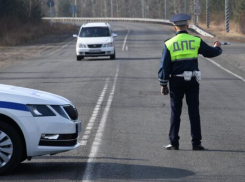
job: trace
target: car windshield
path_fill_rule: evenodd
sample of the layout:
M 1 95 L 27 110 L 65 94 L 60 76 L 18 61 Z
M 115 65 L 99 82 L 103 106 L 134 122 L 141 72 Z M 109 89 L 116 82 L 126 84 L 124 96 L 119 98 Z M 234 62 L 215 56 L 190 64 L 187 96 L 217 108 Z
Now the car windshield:
M 81 31 L 79 37 L 107 37 L 111 36 L 110 33 L 109 28 L 107 27 L 83 27 Z

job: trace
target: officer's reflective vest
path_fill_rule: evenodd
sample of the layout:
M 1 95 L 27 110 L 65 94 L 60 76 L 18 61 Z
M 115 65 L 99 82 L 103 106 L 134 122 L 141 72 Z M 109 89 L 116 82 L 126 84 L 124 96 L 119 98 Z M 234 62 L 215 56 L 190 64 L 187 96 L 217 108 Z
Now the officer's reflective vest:
M 177 61 L 193 60 L 197 60 L 198 54 L 198 50 L 200 46 L 201 39 L 199 37 L 195 37 L 191 35 L 184 33 L 180 33 L 171 39 L 166 41 L 165 43 L 170 53 L 172 62 Z

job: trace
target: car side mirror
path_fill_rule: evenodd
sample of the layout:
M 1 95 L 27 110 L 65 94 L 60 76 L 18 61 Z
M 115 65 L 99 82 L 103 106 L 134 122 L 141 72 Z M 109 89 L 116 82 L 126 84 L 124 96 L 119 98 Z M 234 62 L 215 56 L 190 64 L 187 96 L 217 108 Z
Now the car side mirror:
M 112 34 L 113 37 L 117 37 L 117 34 L 115 33 Z
M 73 37 L 76 38 L 79 36 L 75 34 L 74 33 Z

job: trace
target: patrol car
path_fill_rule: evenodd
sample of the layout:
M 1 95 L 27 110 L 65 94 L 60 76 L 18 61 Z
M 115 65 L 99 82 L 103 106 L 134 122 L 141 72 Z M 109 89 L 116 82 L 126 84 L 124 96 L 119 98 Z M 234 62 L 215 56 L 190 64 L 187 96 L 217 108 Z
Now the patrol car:
M 78 119 L 78 112 L 71 102 L 65 98 L 51 93 L 32 89 L 0 84 L 0 174 L 8 173 L 16 167 L 21 162 L 32 157 L 49 154 L 55 154 L 75 149 L 81 145 L 77 142 L 80 131 L 81 133 L 81 123 Z
M 76 48 L 76 52 L 77 62 L 85 58 L 83 57 L 90 57 L 109 56 L 111 60 L 116 58 L 115 42 L 113 38 L 117 36 L 117 34 L 113 33 L 110 24 L 102 22 L 99 23 L 89 23 L 83 24 L 80 28 L 79 34 L 77 35 L 73 35 L 73 37 L 77 38 Z

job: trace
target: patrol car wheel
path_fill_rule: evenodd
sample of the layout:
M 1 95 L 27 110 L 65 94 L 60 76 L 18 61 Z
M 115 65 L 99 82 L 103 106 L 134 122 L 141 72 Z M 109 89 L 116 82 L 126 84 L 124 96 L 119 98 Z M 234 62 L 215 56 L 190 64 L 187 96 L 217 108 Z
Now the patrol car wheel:
M 23 146 L 20 144 L 22 143 L 20 138 L 18 135 L 18 131 L 8 124 L 3 122 L 0 122 L 0 174 L 6 174 L 12 171 L 19 163 L 21 159 L 23 151 Z
M 24 162 L 27 158 L 26 156 L 23 156 L 20 161 L 20 163 Z

